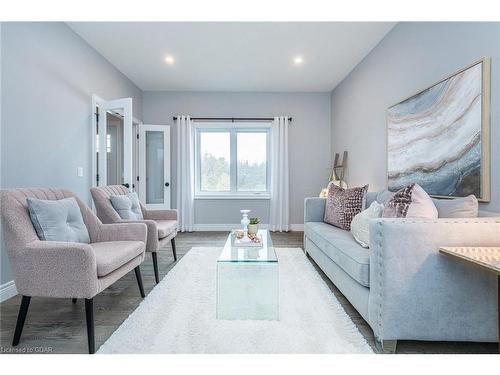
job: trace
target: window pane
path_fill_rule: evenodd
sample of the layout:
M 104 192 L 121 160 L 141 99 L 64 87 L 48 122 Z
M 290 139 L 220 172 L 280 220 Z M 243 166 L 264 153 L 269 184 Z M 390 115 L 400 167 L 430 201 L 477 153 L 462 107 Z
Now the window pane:
M 237 135 L 237 187 L 238 191 L 267 191 L 267 133 L 245 132 L 239 132 Z
M 146 131 L 145 143 L 146 149 L 146 204 L 160 204 L 164 203 L 164 185 L 165 181 L 164 174 L 164 133 L 161 131 Z
M 230 132 L 202 132 L 200 135 L 200 165 L 201 183 L 200 190 L 205 191 L 217 192 L 220 191 L 230 191 Z

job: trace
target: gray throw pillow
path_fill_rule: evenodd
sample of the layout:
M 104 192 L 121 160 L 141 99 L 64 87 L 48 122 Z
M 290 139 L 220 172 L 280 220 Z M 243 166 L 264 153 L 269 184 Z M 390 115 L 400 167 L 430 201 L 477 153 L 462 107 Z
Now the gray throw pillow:
M 59 200 L 44 200 L 28 197 L 27 202 L 28 208 L 32 222 L 40 240 L 49 241 L 56 241 L 90 243 L 90 238 L 77 202 L 74 197 L 67 198 Z
M 143 220 L 143 216 L 138 197 L 137 193 L 133 192 L 126 195 L 121 195 L 111 196 L 110 199 L 113 207 L 121 218 L 125 220 Z
M 394 193 L 386 189 L 381 191 L 377 194 L 376 201 L 385 205 L 392 197 L 393 197 Z
M 478 202 L 477 198 L 473 195 L 468 195 L 470 196 L 460 198 L 452 199 L 437 199 L 433 198 L 433 201 L 438 211 L 438 218 L 478 218 Z

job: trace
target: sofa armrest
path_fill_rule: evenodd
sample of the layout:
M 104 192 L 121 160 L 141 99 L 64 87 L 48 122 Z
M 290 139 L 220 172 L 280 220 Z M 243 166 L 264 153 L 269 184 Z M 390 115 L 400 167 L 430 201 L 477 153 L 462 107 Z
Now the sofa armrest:
M 103 224 L 99 226 L 97 242 L 120 241 L 141 241 L 146 243 L 147 237 L 147 230 L 146 223 L 142 222 L 120 222 L 122 223 L 108 224 Z
M 27 244 L 25 248 L 13 250 L 11 262 L 14 272 L 16 286 L 20 294 L 30 296 L 57 297 L 68 298 L 72 297 L 81 298 L 91 298 L 98 292 L 96 259 L 92 248 L 89 244 L 53 241 L 41 241 L 37 240 Z
M 313 197 L 308 197 L 310 198 L 305 198 L 304 203 L 304 224 L 308 222 L 322 222 L 324 218 L 326 198 Z
M 439 253 L 439 248 L 443 246 L 500 246 L 500 223 L 496 223 L 495 219 L 481 218 L 467 219 L 375 219 L 370 222 L 370 279 L 369 322 L 378 340 L 441 340 L 464 341 L 496 341 L 496 275 Z
M 147 210 L 143 210 L 144 219 L 153 220 L 178 220 L 178 211 L 177 209 L 155 210 L 149 210 L 145 209 Z

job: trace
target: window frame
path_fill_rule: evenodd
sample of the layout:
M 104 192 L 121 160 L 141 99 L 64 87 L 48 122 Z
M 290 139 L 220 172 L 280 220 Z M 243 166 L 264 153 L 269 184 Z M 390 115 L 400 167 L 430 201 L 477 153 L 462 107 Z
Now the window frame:
M 195 148 L 195 199 L 270 199 L 270 183 L 272 162 L 271 159 L 271 139 L 272 135 L 271 128 L 272 122 L 261 122 L 257 123 L 253 122 L 236 123 L 214 122 L 194 122 L 195 138 L 194 144 Z M 200 151 L 201 141 L 201 134 L 208 132 L 221 132 L 230 134 L 230 191 L 224 192 L 201 191 L 201 155 Z M 240 193 L 237 189 L 237 133 L 267 133 L 266 142 L 267 142 L 266 149 L 267 154 L 266 169 L 266 190 L 253 192 L 245 191 Z

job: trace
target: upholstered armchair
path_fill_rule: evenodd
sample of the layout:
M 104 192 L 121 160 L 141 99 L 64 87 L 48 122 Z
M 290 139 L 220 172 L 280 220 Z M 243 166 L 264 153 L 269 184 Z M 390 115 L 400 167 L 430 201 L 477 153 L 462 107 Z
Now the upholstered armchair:
M 130 271 L 134 270 L 142 298 L 144 293 L 139 265 L 144 261 L 147 226 L 140 223 L 102 224 L 89 208 L 70 191 L 58 189 L 34 189 L 23 189 L 3 190 L 0 195 L 2 220 L 7 254 L 11 265 L 17 290 L 22 295 L 22 299 L 12 345 L 15 346 L 19 343 L 31 298 L 38 297 L 72 298 L 74 303 L 79 298 L 85 299 L 85 305 L 89 353 L 95 353 L 93 306 L 93 298 L 98 294 Z M 48 200 L 57 200 L 72 197 L 76 199 L 90 238 L 90 243 L 78 243 L 40 240 L 32 223 L 27 205 L 27 197 Z
M 146 251 L 151 252 L 152 256 L 156 283 L 159 283 L 159 278 L 157 253 L 169 240 L 171 243 L 174 261 L 177 261 L 175 238 L 177 231 L 178 224 L 177 219 L 177 210 L 173 209 L 163 210 L 148 210 L 141 202 L 141 208 L 144 220 L 132 221 L 122 219 L 114 208 L 111 202 L 111 196 L 121 195 L 125 195 L 131 192 L 126 187 L 119 185 L 108 185 L 110 186 L 95 187 L 91 188 L 91 192 L 95 206 L 97 215 L 103 223 L 139 222 L 148 225 Z

